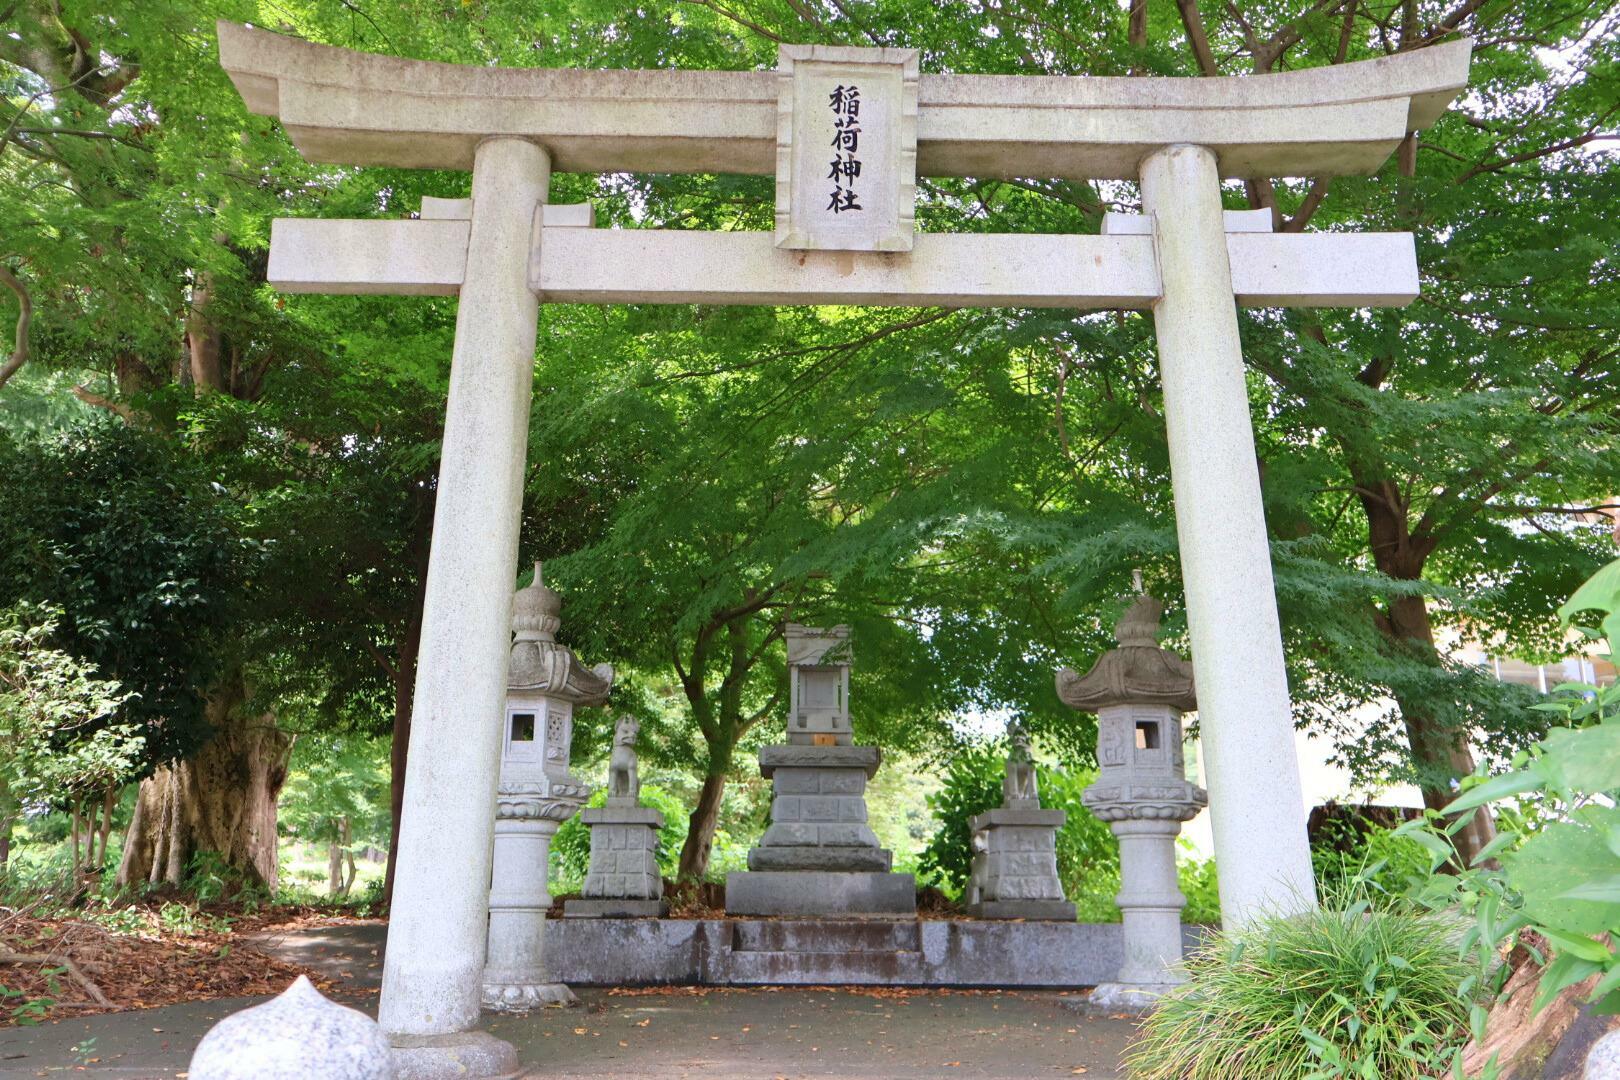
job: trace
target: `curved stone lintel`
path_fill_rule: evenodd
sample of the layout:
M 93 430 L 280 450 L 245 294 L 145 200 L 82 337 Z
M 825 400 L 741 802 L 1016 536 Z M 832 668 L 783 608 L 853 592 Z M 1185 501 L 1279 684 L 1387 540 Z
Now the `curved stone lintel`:
M 418 168 L 469 169 L 476 144 L 488 135 L 516 135 L 543 142 L 559 172 L 721 172 L 766 175 L 775 173 L 778 98 L 775 72 L 644 71 L 482 67 L 411 60 L 321 45 L 221 20 L 218 27 L 221 60 L 252 112 L 278 117 L 308 161 Z M 1428 127 L 1466 85 L 1472 43 L 1464 39 L 1369 61 L 1257 76 L 1203 78 L 923 75 L 919 84 L 918 175 L 1136 179 L 1139 160 L 1155 149 L 1184 142 L 1210 146 L 1225 177 L 1368 174 L 1377 170 L 1408 132 Z

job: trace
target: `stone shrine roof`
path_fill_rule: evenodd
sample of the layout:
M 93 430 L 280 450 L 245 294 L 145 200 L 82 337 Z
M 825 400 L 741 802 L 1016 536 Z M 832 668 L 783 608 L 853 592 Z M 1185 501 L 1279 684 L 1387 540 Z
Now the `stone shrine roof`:
M 1079 710 L 1093 712 L 1106 706 L 1126 704 L 1165 704 L 1184 712 L 1196 709 L 1193 667 L 1177 654 L 1159 646 L 1156 636 L 1164 604 L 1145 593 L 1140 594 L 1116 625 L 1114 633 L 1119 646 L 1105 653 L 1083 677 L 1070 668 L 1061 668 L 1056 677 L 1057 694 L 1064 703 Z
M 554 636 L 560 625 L 561 597 L 544 584 L 541 564 L 536 562 L 533 583 L 513 596 L 512 621 L 515 638 L 509 658 L 508 689 L 543 693 L 582 705 L 598 705 L 606 702 L 615 674 L 611 665 L 601 664 L 587 668 L 570 649 L 556 642 Z

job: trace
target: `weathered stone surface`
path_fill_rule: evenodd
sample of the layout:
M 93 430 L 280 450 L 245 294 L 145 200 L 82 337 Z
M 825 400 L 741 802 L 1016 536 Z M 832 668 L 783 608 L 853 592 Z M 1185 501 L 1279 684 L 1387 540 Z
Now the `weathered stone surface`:
M 1620 1080 L 1620 1031 L 1612 1031 L 1596 1042 L 1587 1054 L 1584 1064 L 1583 1080 Z
M 567 900 L 564 905 L 564 917 L 605 918 L 630 918 L 661 917 L 668 913 L 668 901 L 664 899 L 649 899 L 641 900 L 625 898 L 599 899 L 576 898 Z
M 761 847 L 750 850 L 747 862 L 751 871 L 826 871 L 887 872 L 892 868 L 892 852 L 874 847 L 828 847 L 818 846 L 796 847 Z
M 587 808 L 579 811 L 581 821 L 590 826 L 601 825 L 640 825 L 661 828 L 664 820 L 661 812 L 651 807 L 605 807 Z
M 1164 996 L 1180 984 L 1126 984 L 1109 982 L 1098 985 L 1087 995 L 1061 999 L 1061 1004 L 1074 1011 L 1090 1015 L 1107 1015 L 1123 1013 L 1140 1015 L 1153 1011 Z
M 894 919 L 768 919 L 764 920 L 574 919 L 548 921 L 547 954 L 558 976 L 575 985 L 864 985 L 1057 988 L 1090 986 L 1115 980 L 1123 957 L 1120 926 L 1053 921 L 995 922 Z M 1203 932 L 1197 927 L 1184 927 L 1186 944 L 1195 945 Z
M 1065 811 L 1053 809 L 1017 809 L 995 808 L 970 818 L 970 829 L 975 831 L 993 826 L 1027 826 L 1045 828 L 1060 828 L 1066 821 L 1067 816 Z
M 509 658 L 506 710 L 500 719 L 503 745 L 496 811 L 486 962 L 481 991 L 483 1008 L 520 1013 L 552 1003 L 573 1001 L 573 995 L 546 972 L 543 953 L 544 920 L 553 900 L 548 890 L 549 844 L 561 822 L 571 817 L 590 794 L 589 787 L 569 772 L 574 707 L 605 702 L 614 676 L 610 665 L 586 668 L 572 652 L 554 639 L 561 622 L 562 597 L 544 584 L 542 564 L 536 562 L 531 583 L 512 598 L 513 641 Z
M 479 1030 L 458 1033 L 426 1036 L 396 1036 L 392 1037 L 394 1080 L 475 1080 L 511 1077 L 517 1073 L 520 1063 L 511 1044 Z
M 467 169 L 480 137 L 496 132 L 536 140 L 557 156 L 557 169 L 570 172 L 716 172 L 770 175 L 776 172 L 779 103 L 776 72 L 640 71 L 460 66 L 353 52 L 223 22 L 219 23 L 220 58 L 252 112 L 277 117 L 308 160 L 415 168 Z M 1375 173 L 1407 132 L 1428 126 L 1466 85 L 1471 43 L 1465 40 L 1362 62 L 1249 77 L 1177 78 L 923 75 L 918 82 L 917 175 L 1135 179 L 1143 154 L 1165 145 L 1200 144 L 1212 147 L 1225 177 Z
M 488 931 L 496 800 L 503 732 L 494 719 L 504 714 L 511 639 L 510 617 L 539 302 L 525 282 L 536 206 L 546 200 L 551 162 L 545 150 L 521 138 L 488 138 L 477 145 L 466 275 L 459 297 L 424 598 L 405 791 L 395 862 L 395 885 L 378 1019 L 389 1036 L 443 1034 L 468 1030 L 478 1023 Z
M 968 912 L 979 919 L 1075 919 L 1075 907 L 1066 901 L 1057 870 L 1055 836 L 1068 817 L 1064 811 L 1040 809 L 1038 786 L 1027 737 L 1021 726 L 1009 726 L 1010 747 L 1003 786 L 1004 806 L 974 816 L 970 821 L 973 847 L 972 867 L 967 891 Z
M 582 818 L 590 829 L 591 847 L 589 867 L 581 893 L 589 900 L 629 900 L 658 901 L 664 888 L 657 860 L 658 831 L 663 821 L 662 813 L 652 808 L 610 806 L 582 811 Z
M 200 1042 L 191 1058 L 188 1075 L 199 1080 L 306 1080 L 312 1076 L 332 1080 L 389 1080 L 394 1076 L 388 1040 L 377 1023 L 361 1012 L 329 1002 L 304 976 L 299 976 L 281 995 L 264 1004 L 232 1014 L 213 1026 Z
M 779 48 L 776 245 L 788 250 L 910 251 L 914 228 L 919 59 L 918 50 L 817 45 L 784 45 Z M 794 652 L 789 641 L 789 664 L 794 663 Z
M 726 907 L 728 913 L 744 915 L 913 915 L 916 910 L 914 877 L 910 874 L 873 872 L 841 872 L 806 870 L 782 871 L 751 871 L 729 873 L 727 880 Z
M 846 771 L 858 769 L 863 770 L 867 778 L 874 776 L 882 760 L 881 748 L 873 746 L 836 745 L 828 746 L 801 745 L 772 745 L 761 748 L 759 755 L 761 774 L 767 779 L 772 779 L 779 768 L 820 769 Z
M 1208 802 L 1204 792 L 1185 778 L 1181 709 L 1195 706 L 1192 667 L 1156 643 L 1163 605 L 1140 591 L 1114 630 L 1119 647 L 1104 654 L 1083 679 L 1065 668 L 1057 676 L 1060 698 L 1078 708 L 1094 708 L 1098 715 L 1098 779 L 1081 794 L 1086 807 L 1109 824 L 1120 846 L 1121 889 L 1116 897 L 1122 916 L 1126 953 L 1111 996 L 1124 1000 L 1131 997 L 1130 987 L 1144 987 L 1139 997 L 1150 1000 L 1163 987 L 1184 982 L 1179 915 L 1186 902 L 1179 889 L 1174 846 L 1182 821 L 1190 819 Z
M 983 902 L 968 905 L 968 914 L 976 918 L 1074 921 L 1076 917 L 1076 908 L 1074 904 L 1063 899 L 1011 898 Z

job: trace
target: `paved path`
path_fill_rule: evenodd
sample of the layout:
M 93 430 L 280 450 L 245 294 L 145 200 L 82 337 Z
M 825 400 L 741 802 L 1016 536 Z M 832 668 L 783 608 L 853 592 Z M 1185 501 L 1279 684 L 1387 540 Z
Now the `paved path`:
M 525 1018 L 488 1018 L 487 1029 L 515 1044 L 531 1078 L 760 1080 L 814 1078 L 905 1080 L 928 1077 L 992 1080 L 1079 1076 L 1092 1080 L 1121 1080 L 1118 1058 L 1131 1032 L 1130 1021 L 1077 1016 L 1056 993 L 935 991 L 866 993 L 846 990 L 681 988 L 655 992 L 582 989 L 580 1008 L 549 1009 Z M 174 1078 L 183 1074 L 194 1044 L 216 1019 L 263 998 L 204 1002 L 61 1021 L 32 1028 L 0 1029 L 0 1078 L 77 1075 L 126 1078 Z M 374 1008 L 380 926 L 326 928 L 286 935 L 273 951 L 345 978 L 344 1003 Z

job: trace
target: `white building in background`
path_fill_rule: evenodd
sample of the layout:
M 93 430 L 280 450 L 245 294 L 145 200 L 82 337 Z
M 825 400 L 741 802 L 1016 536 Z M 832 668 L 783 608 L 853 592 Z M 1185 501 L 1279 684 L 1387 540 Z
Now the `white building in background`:
M 1330 740 L 1297 731 L 1296 744 L 1306 811 L 1329 801 L 1352 805 L 1373 805 L 1421 809 L 1424 803 L 1416 785 L 1402 784 L 1370 787 L 1354 785 L 1349 771 L 1333 762 L 1334 748 Z M 1492 655 L 1476 645 L 1466 645 L 1453 650 L 1453 659 L 1483 668 L 1502 681 L 1528 686 L 1546 694 L 1562 683 L 1577 682 L 1607 687 L 1616 681 L 1617 671 L 1612 659 L 1594 655 L 1573 656 L 1554 663 L 1538 664 Z M 1183 827 L 1182 835 L 1201 859 L 1214 854 L 1209 812 L 1207 808 Z M 1195 782 L 1203 783 L 1203 758 L 1196 740 L 1188 745 L 1187 758 Z M 1393 704 L 1388 702 L 1364 707 L 1361 711 L 1371 716 Z

